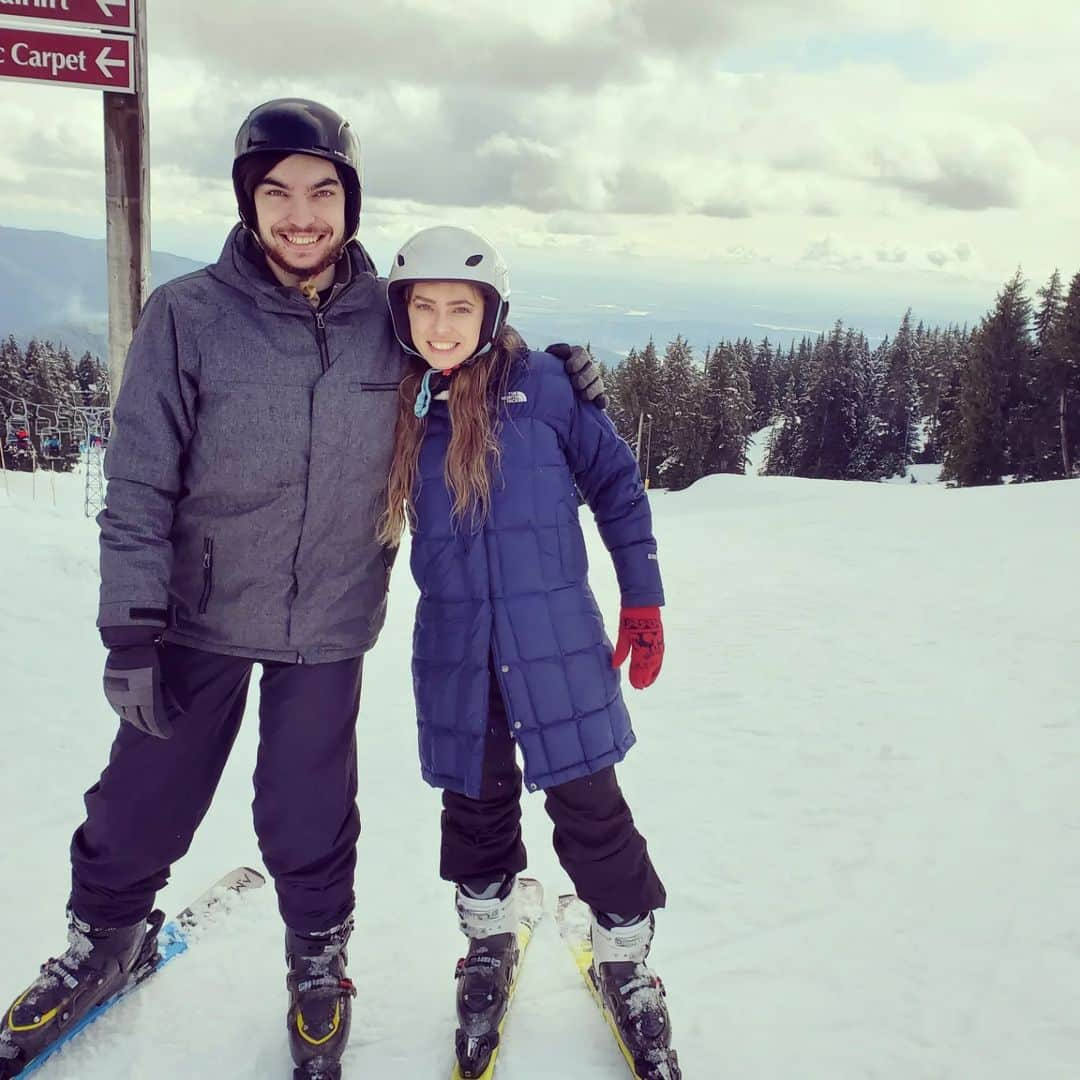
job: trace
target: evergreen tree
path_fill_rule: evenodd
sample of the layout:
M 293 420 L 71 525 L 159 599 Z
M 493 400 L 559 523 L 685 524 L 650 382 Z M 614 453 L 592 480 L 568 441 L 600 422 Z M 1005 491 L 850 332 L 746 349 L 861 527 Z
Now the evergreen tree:
M 22 353 L 13 335 L 9 336 L 0 342 L 0 396 L 11 397 L 17 396 L 16 382 L 22 363 Z
M 67 472 L 73 469 L 79 458 L 79 442 L 74 408 L 81 403 L 73 357 L 66 345 L 51 351 L 48 364 L 49 377 L 53 390 L 55 409 L 38 411 L 47 426 L 38 430 L 39 445 L 42 456 L 53 470 Z
M 773 421 L 780 412 L 782 402 L 787 390 L 791 372 L 796 362 L 796 349 L 794 340 L 790 343 L 787 355 L 781 356 L 778 349 L 775 359 L 775 384 L 774 399 L 775 405 L 772 417 Z
M 745 359 L 747 353 L 725 342 L 706 354 L 703 377 L 705 400 L 703 430 L 706 434 L 702 475 L 721 473 L 744 473 L 746 469 L 746 455 L 748 439 L 754 423 L 754 397 Z
M 850 342 L 846 346 L 852 368 L 854 400 L 854 419 L 853 440 L 846 477 L 853 480 L 876 480 L 881 478 L 881 468 L 878 456 L 881 426 L 878 410 L 884 368 L 890 348 L 889 339 L 885 338 L 873 352 L 865 336 L 849 330 Z
M 83 354 L 75 368 L 75 380 L 77 395 L 77 404 L 105 408 L 108 404 L 108 372 L 98 359 L 87 351 Z M 609 382 L 609 375 L 605 372 L 605 383 Z M 610 378 L 614 380 L 614 373 Z
M 778 415 L 772 427 L 761 472 L 765 475 L 778 476 L 795 476 L 799 454 L 801 419 L 799 413 L 800 403 L 793 381 L 789 379 L 783 395 Z
M 916 336 L 911 324 L 912 312 L 908 309 L 890 348 L 882 382 L 878 411 L 880 419 L 880 441 L 877 455 L 882 475 L 886 477 L 902 474 L 913 459 L 919 437 L 918 394 L 916 372 L 919 365 Z
M 1018 479 L 1042 480 L 1058 478 L 1065 475 L 1062 462 L 1060 428 L 1060 395 L 1063 388 L 1062 322 L 1064 311 L 1064 296 L 1060 274 L 1056 268 L 1047 284 L 1037 291 L 1039 302 L 1033 316 L 1034 346 L 1020 386 L 1021 406 L 1013 418 L 1013 430 L 1010 440 L 1014 458 L 1012 468 Z
M 49 379 L 48 363 L 50 350 L 48 346 L 35 337 L 30 340 L 23 355 L 17 374 L 18 382 L 25 388 L 24 395 L 31 401 L 39 401 L 52 395 Z
M 807 402 L 807 374 L 813 355 L 813 346 L 809 339 L 804 337 L 797 347 L 792 344 L 778 384 L 783 386 L 779 409 L 768 444 L 762 471 L 764 475 L 799 475 L 803 449 L 802 414 Z
M 651 338 L 643 350 L 633 349 L 612 373 L 611 390 L 613 417 L 617 430 L 633 449 L 644 473 L 645 438 L 649 416 L 654 413 L 661 394 L 660 363 L 654 343 Z
M 952 452 L 952 448 L 959 446 L 961 434 L 960 424 L 961 412 L 961 390 L 963 374 L 970 360 L 966 351 L 962 360 L 951 372 L 947 383 L 941 392 L 935 428 L 936 445 L 940 448 L 943 465 L 942 476 L 946 479 L 950 478 L 949 467 L 949 456 Z
M 1009 466 L 1009 454 L 1006 438 L 1016 400 L 1016 373 L 1025 370 L 1031 351 L 1030 333 L 1031 305 L 1024 292 L 1024 283 L 1019 270 L 998 295 L 993 311 L 985 317 L 976 331 L 960 380 L 958 414 L 953 440 L 945 457 L 944 476 L 962 486 L 1000 483 Z
M 943 330 L 936 327 L 924 336 L 919 345 L 917 379 L 919 394 L 919 412 L 923 420 L 923 442 L 921 450 L 916 452 L 914 460 L 923 463 L 943 461 L 944 449 L 942 430 L 944 396 L 950 386 L 954 384 L 957 371 L 963 362 L 970 343 L 970 336 L 967 330 L 951 325 Z
M 661 363 L 654 341 L 651 337 L 640 354 L 639 368 L 633 385 L 635 390 L 633 398 L 634 404 L 633 414 L 637 420 L 635 445 L 640 461 L 644 461 L 646 434 L 652 439 L 652 431 L 646 432 L 649 418 L 658 412 L 662 393 Z M 662 431 L 659 436 L 661 444 L 665 441 Z M 650 456 L 655 457 L 650 446 Z
M 1054 444 L 1056 425 L 1051 400 L 1056 348 L 1056 324 L 1060 316 L 1061 301 L 1060 280 L 1056 275 L 1038 294 L 1044 301 L 1034 316 L 1028 303 L 1029 322 L 1025 348 L 1019 350 L 1008 368 L 1003 406 L 1005 420 L 1006 470 L 1015 482 L 1044 479 L 1057 475 L 1059 463 Z M 1034 320 L 1040 317 L 1044 320 L 1046 355 L 1042 350 Z
M 856 443 L 858 403 L 853 358 L 848 355 L 850 344 L 841 322 L 837 321 L 829 336 L 820 338 L 815 348 L 808 380 L 806 404 L 801 423 L 802 443 L 797 475 L 822 478 L 841 479 L 847 474 L 852 451 Z
M 3 441 L 5 454 L 4 459 L 9 468 L 14 466 L 7 460 L 8 452 L 14 453 L 15 448 L 14 432 L 16 423 L 15 416 L 23 408 L 17 400 L 16 388 L 22 361 L 22 352 L 13 336 L 10 335 L 0 343 L 0 437 Z
M 1062 464 L 1062 474 L 1068 478 L 1075 474 L 1080 457 L 1080 271 L 1072 279 L 1062 310 L 1059 326 L 1058 347 L 1061 362 L 1058 399 L 1059 435 Z
M 702 375 L 694 360 L 692 347 L 680 335 L 667 346 L 660 369 L 660 391 L 646 419 L 646 451 L 643 461 L 649 480 L 673 491 L 682 490 L 703 475 L 705 440 L 702 409 L 705 398 Z
M 753 402 L 752 414 L 750 423 L 753 431 L 758 431 L 770 424 L 779 405 L 777 398 L 777 363 L 769 341 L 766 337 L 758 346 L 748 367 L 747 374 Z

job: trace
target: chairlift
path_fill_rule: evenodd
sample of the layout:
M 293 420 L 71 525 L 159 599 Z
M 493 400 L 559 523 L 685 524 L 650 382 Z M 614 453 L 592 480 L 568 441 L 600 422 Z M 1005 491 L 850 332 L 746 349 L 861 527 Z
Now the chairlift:
M 57 429 L 57 406 L 35 405 L 35 414 L 33 431 L 39 438 L 43 438 L 47 433 Z
M 9 426 L 13 424 L 17 425 L 28 430 L 30 426 L 30 420 L 29 409 L 27 403 L 24 399 L 19 399 L 18 402 L 12 400 L 8 421 Z M 20 413 L 16 408 L 16 404 L 21 404 L 22 411 Z
M 5 469 L 13 469 L 19 471 L 31 471 L 35 468 L 36 456 L 28 428 L 15 420 L 6 421 L 5 439 L 6 449 L 4 453 Z
M 57 409 L 57 421 L 56 428 L 60 435 L 71 437 L 75 435 L 78 423 L 77 414 L 69 409 L 63 408 Z
M 8 445 L 18 449 L 25 449 L 29 447 L 30 437 L 28 427 L 19 417 L 13 417 L 6 420 L 6 429 L 5 440 Z
M 41 448 L 42 458 L 51 460 L 61 457 L 61 444 L 60 433 L 55 429 L 38 430 L 39 437 Z

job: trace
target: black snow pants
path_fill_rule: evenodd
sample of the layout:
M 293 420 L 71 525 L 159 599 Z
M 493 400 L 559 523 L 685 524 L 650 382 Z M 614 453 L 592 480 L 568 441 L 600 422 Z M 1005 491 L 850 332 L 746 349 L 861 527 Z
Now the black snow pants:
M 626 917 L 664 907 L 666 894 L 618 784 L 613 766 L 593 774 L 545 790 L 545 808 L 553 823 L 554 850 L 580 898 L 597 911 Z M 443 879 L 478 889 L 524 870 L 527 864 L 520 823 L 522 778 L 500 688 L 492 677 L 489 721 L 485 744 L 481 796 L 477 799 L 449 791 L 443 791 L 442 834 L 440 875 Z
M 175 734 L 168 741 L 151 737 L 122 722 L 103 775 L 85 795 L 87 818 L 72 838 L 72 907 L 79 917 L 97 927 L 134 925 L 152 910 L 155 894 L 167 883 L 172 863 L 185 854 L 212 801 L 243 716 L 254 661 L 165 643 L 162 647 L 163 679 L 184 712 L 170 712 Z M 330 929 L 342 923 L 354 907 L 353 883 L 360 823 L 357 803 L 356 723 L 361 687 L 362 657 L 330 663 L 303 665 L 262 662 L 259 711 L 260 739 L 254 778 L 254 824 L 264 863 L 274 880 L 285 925 L 303 934 Z

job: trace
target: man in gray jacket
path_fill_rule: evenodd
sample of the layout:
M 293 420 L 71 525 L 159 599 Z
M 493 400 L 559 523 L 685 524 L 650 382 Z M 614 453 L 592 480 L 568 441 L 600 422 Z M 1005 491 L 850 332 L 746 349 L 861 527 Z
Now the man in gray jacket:
M 297 1080 L 336 1080 L 348 1035 L 353 987 L 345 972 L 359 831 L 355 736 L 363 657 L 382 629 L 392 556 L 373 537 L 385 498 L 402 362 L 388 316 L 384 285 L 356 236 L 363 190 L 357 136 L 336 112 L 309 100 L 283 99 L 255 108 L 237 134 L 233 179 L 241 218 L 216 264 L 155 289 L 143 312 L 128 358 L 107 459 L 107 509 L 100 515 L 102 584 L 98 626 L 109 653 L 104 680 L 107 699 L 122 719 L 106 770 L 86 795 L 87 819 L 73 836 L 69 950 L 47 966 L 0 1023 L 0 1080 L 15 1076 L 84 1014 L 153 964 L 162 917 L 152 904 L 208 809 L 238 731 L 254 663 L 260 663 L 260 746 L 255 771 L 254 825 L 286 927 L 290 1042 Z M 555 346 L 587 398 L 603 391 L 585 353 Z

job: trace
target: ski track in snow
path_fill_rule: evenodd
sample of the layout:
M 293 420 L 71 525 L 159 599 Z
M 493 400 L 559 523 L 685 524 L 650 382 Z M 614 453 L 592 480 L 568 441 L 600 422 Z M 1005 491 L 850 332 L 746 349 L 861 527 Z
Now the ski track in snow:
M 1080 807 L 1075 794 L 1080 756 L 1076 538 L 1080 533 L 1080 482 L 950 492 L 939 485 L 882 485 L 725 475 L 652 499 L 667 594 L 665 669 L 653 689 L 627 692 L 640 742 L 618 772 L 669 892 L 651 960 L 667 987 L 676 1041 L 688 1080 L 1067 1080 L 1080 1074 Z M 63 945 L 68 842 L 82 815 L 81 797 L 105 763 L 114 721 L 99 692 L 103 653 L 95 631 L 96 527 L 84 518 L 79 477 L 57 477 L 55 509 L 47 487 L 14 473 L 0 489 L 0 621 L 3 629 L 0 916 L 8 931 L 0 948 L 1 996 L 6 1004 Z M 462 951 L 449 887 L 437 879 L 439 796 L 418 779 L 408 648 L 415 595 L 403 552 L 393 579 L 388 624 L 367 665 L 359 733 L 361 804 L 357 922 L 349 969 L 359 988 L 344 1075 L 427 1079 L 450 1074 L 455 960 Z M 42 1080 L 178 1080 L 197 1075 L 288 1080 L 282 931 L 270 887 L 233 903 L 227 920 L 200 933 L 197 946 L 102 1020 L 40 1073 Z M 540 797 L 525 799 L 530 871 L 544 882 L 550 910 L 531 946 L 500 1057 L 499 1080 L 617 1080 L 626 1071 L 554 928 L 554 898 L 571 887 L 550 852 L 550 828 Z M 257 724 L 255 693 L 212 811 L 159 901 L 170 917 L 234 864 L 261 865 L 249 818 Z M 610 621 L 619 605 L 610 560 L 589 528 L 593 586 Z

